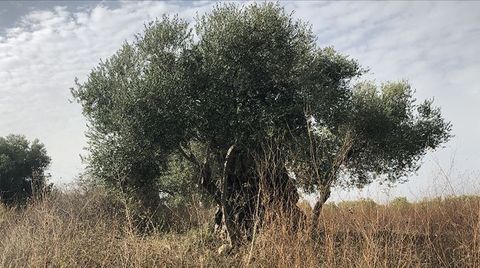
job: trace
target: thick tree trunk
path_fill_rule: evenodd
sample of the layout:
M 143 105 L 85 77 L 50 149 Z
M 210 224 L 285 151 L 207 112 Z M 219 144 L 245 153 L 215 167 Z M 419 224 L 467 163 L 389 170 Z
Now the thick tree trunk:
M 253 171 L 254 164 L 253 158 L 233 144 L 228 151 L 225 160 L 223 181 L 222 184 L 222 196 L 221 200 L 223 217 L 223 222 L 232 245 L 233 246 L 240 243 L 243 239 L 249 239 L 253 231 L 255 217 L 256 199 L 258 192 L 258 182 Z
M 250 153 L 233 144 L 227 152 L 224 161 L 223 174 L 220 189 L 212 179 L 211 168 L 206 160 L 202 165 L 194 156 L 190 156 L 182 150 L 183 155 L 193 163 L 199 167 L 199 176 L 198 185 L 212 197 L 218 205 L 214 220 L 215 226 L 214 230 L 223 230 L 230 241 L 230 246 L 235 246 L 252 238 L 256 221 L 263 221 L 264 208 L 279 208 L 286 212 L 294 212 L 295 218 L 302 214 L 296 206 L 299 196 L 296 188 L 288 174 L 288 172 L 282 163 L 264 163 L 265 174 L 258 174 L 258 163 Z
M 301 213 L 296 204 L 299 197 L 297 190 L 290 177 L 285 167 L 278 163 L 272 163 L 266 166 L 267 172 L 262 175 L 258 174 L 257 166 L 259 163 L 255 161 L 254 157 L 247 152 L 243 151 L 238 147 L 232 146 L 228 151 L 225 159 L 224 170 L 224 175 L 222 183 L 221 205 L 223 218 L 223 222 L 232 246 L 251 239 L 254 231 L 256 221 L 262 222 L 265 214 L 265 209 L 279 209 L 283 211 L 281 215 L 295 219 L 292 223 L 296 224 Z

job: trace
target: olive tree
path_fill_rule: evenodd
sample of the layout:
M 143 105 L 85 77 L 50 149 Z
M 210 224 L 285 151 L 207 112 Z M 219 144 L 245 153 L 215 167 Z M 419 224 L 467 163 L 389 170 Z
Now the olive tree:
M 319 201 L 315 207 L 315 221 L 334 184 L 362 186 L 375 180 L 400 181 L 416 170 L 423 154 L 449 140 L 451 127 L 431 101 L 417 102 L 408 83 L 404 81 L 376 85 L 370 82 L 360 82 L 365 71 L 355 60 L 336 52 L 332 47 L 320 48 L 308 24 L 294 19 L 277 4 L 268 3 L 243 6 L 221 5 L 197 19 L 193 25 L 177 17 L 165 17 L 148 24 L 133 42 L 124 44 L 114 55 L 94 68 L 85 82 L 78 82 L 72 90 L 73 96 L 82 106 L 89 123 L 89 171 L 110 185 L 131 193 L 147 207 L 154 209 L 161 205 L 160 193 L 165 190 L 164 180 L 168 177 L 172 156 L 185 162 L 191 175 L 186 185 L 197 186 L 220 206 L 215 219 L 225 225 L 231 239 L 237 242 L 252 232 L 254 215 L 269 204 L 278 202 L 284 210 L 294 210 L 298 197 L 297 190 L 319 193 Z

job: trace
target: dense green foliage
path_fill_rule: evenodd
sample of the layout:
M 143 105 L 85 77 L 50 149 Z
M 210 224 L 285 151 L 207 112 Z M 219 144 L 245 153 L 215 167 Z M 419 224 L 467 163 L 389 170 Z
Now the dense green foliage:
M 40 193 L 43 189 L 46 183 L 46 176 L 45 171 L 51 161 L 43 144 L 36 140 L 30 143 L 24 136 L 14 135 L 10 135 L 5 137 L 0 137 L 0 200 L 7 205 L 23 203 L 35 193 Z
M 297 186 L 309 191 L 343 182 L 348 184 L 363 185 L 377 178 L 394 182 L 416 170 L 420 158 L 430 149 L 434 149 L 449 139 L 451 125 L 442 118 L 439 110 L 429 100 L 418 105 L 407 82 L 386 83 L 379 86 L 369 82 L 353 83 L 365 72 L 356 61 L 338 53 L 332 48 L 319 48 L 308 24 L 293 20 L 279 5 L 268 3 L 239 7 L 235 5 L 224 5 L 197 19 L 193 28 L 185 21 L 176 17 L 165 17 L 149 24 L 134 42 L 124 44 L 119 51 L 92 70 L 86 82 L 78 83 L 72 90 L 73 96 L 82 106 L 89 123 L 89 170 L 96 177 L 113 186 L 138 191 L 143 197 L 146 189 L 153 189 L 152 197 L 157 191 L 171 192 L 186 188 L 174 185 L 196 185 L 195 174 L 200 172 L 201 162 L 210 161 L 214 182 L 218 187 L 227 150 L 234 144 L 248 154 L 263 154 L 265 142 L 277 139 L 282 142 L 277 144 L 289 169 L 295 173 Z M 179 165 L 188 170 L 188 178 L 178 176 Z M 255 169 L 255 163 L 246 161 L 248 169 Z M 197 192 L 193 186 L 188 191 Z

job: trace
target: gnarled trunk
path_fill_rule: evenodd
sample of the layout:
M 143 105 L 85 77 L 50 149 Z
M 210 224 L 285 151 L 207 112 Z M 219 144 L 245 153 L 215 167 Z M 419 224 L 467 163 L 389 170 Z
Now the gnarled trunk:
M 210 168 L 207 161 L 200 166 L 200 177 L 198 183 L 218 204 L 218 208 L 215 214 L 215 230 L 222 229 L 226 233 L 232 247 L 251 239 L 256 225 L 256 221 L 262 222 L 265 209 L 279 209 L 289 213 L 294 212 L 295 218 L 302 213 L 296 206 L 299 196 L 296 188 L 288 174 L 287 170 L 282 163 L 258 162 L 251 153 L 237 145 L 232 145 L 227 152 L 224 161 L 222 181 L 219 188 L 213 180 Z M 260 173 L 259 169 L 264 169 Z
M 233 144 L 229 149 L 226 156 L 224 166 L 224 173 L 222 185 L 222 194 L 221 203 L 223 215 L 223 221 L 229 238 L 232 245 L 235 245 L 245 239 L 249 239 L 253 232 L 256 210 L 256 202 L 259 191 L 259 185 L 253 169 L 254 165 L 253 158 Z
M 282 215 L 287 215 L 297 219 L 301 213 L 296 204 L 299 198 L 296 188 L 288 174 L 287 168 L 280 163 L 258 163 L 250 153 L 236 146 L 232 146 L 228 151 L 225 160 L 221 203 L 225 228 L 233 246 L 244 241 L 251 239 L 254 231 L 256 221 L 262 222 L 265 214 L 265 209 L 271 209 L 282 210 Z M 259 175 L 258 166 L 263 164 L 265 172 Z M 295 225 L 297 221 L 292 221 Z

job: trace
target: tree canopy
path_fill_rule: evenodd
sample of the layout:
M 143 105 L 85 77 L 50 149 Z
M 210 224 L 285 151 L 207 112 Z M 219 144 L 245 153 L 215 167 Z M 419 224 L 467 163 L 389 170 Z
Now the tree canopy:
M 145 30 L 131 43 L 126 42 L 116 53 L 93 69 L 86 82 L 77 82 L 71 93 L 81 105 L 89 123 L 89 169 L 92 174 L 110 185 L 126 189 L 142 189 L 140 196 L 145 196 L 145 188 L 154 195 L 166 187 L 165 181 L 171 169 L 172 157 L 186 162 L 193 174 L 202 173 L 203 180 L 188 180 L 189 185 L 202 185 L 210 196 L 220 202 L 222 191 L 222 178 L 228 177 L 229 151 L 235 151 L 234 160 L 243 164 L 231 170 L 237 177 L 250 177 L 241 183 L 229 186 L 239 192 L 246 191 L 245 184 L 253 185 L 253 193 L 258 192 L 258 177 L 252 173 L 257 164 L 251 156 L 265 153 L 265 144 L 278 137 L 277 149 L 281 151 L 286 176 L 296 187 L 311 192 L 328 191 L 335 182 L 362 186 L 377 179 L 395 182 L 417 170 L 421 158 L 428 150 L 436 148 L 450 138 L 451 123 L 445 121 L 431 100 L 418 103 L 409 84 L 405 81 L 384 83 L 380 85 L 360 79 L 365 72 L 357 61 L 339 53 L 330 47 L 320 48 L 309 25 L 294 19 L 278 4 L 267 3 L 242 6 L 231 4 L 218 6 L 191 24 L 177 17 L 164 17 L 146 25 Z
M 24 136 L 16 135 L 11 135 L 4 137 L 0 137 L 0 199 L 5 205 L 19 204 L 23 203 L 35 193 L 35 191 L 40 192 L 46 184 L 46 176 L 45 172 L 50 163 L 50 159 L 43 144 L 36 140 L 29 142 Z

